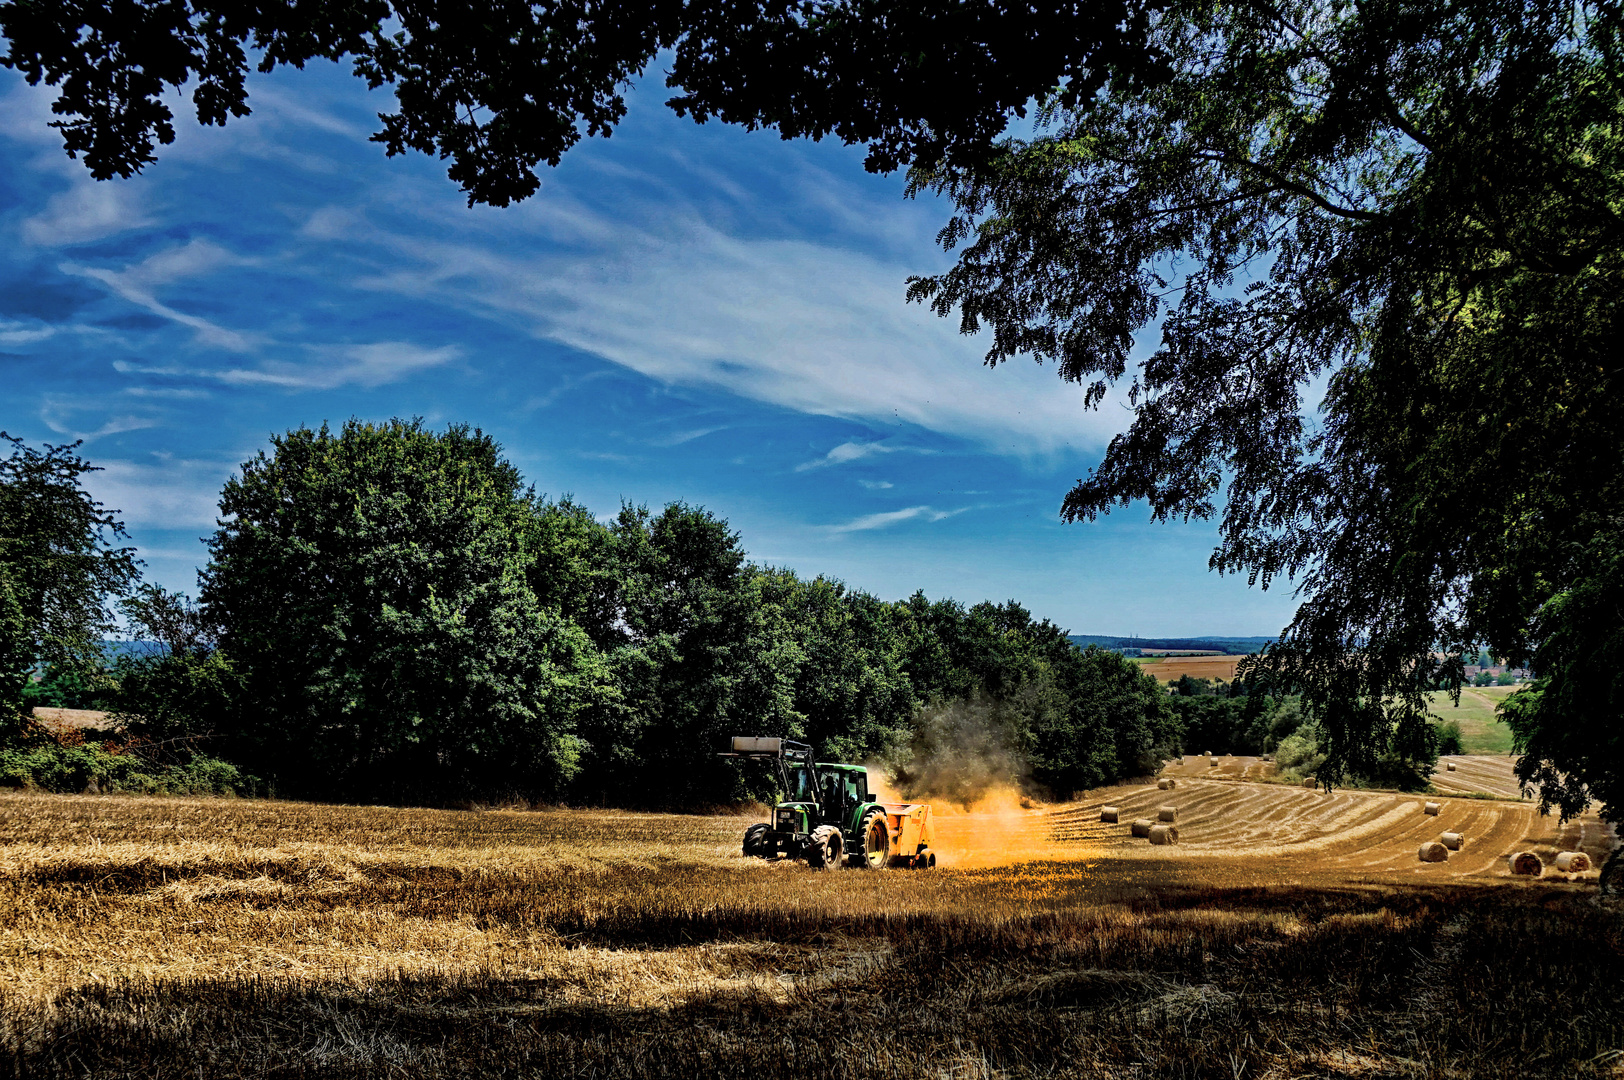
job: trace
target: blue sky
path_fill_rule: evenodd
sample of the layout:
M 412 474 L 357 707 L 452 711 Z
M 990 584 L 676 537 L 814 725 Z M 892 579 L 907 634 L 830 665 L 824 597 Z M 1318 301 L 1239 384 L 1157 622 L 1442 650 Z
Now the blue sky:
M 421 415 L 436 425 L 464 421 L 494 434 L 538 491 L 572 495 L 606 518 L 624 501 L 658 506 L 680 498 L 727 518 L 755 560 L 833 576 L 890 599 L 923 590 L 968 601 L 1013 599 L 1079 634 L 1275 634 L 1294 608 L 1288 587 L 1264 592 L 1206 571 L 1212 526 L 1154 526 L 1140 507 L 1087 526 L 1059 523 L 1059 501 L 1127 420 L 1120 401 L 1086 412 L 1080 390 L 1028 361 L 988 370 L 975 340 L 903 298 L 906 276 L 949 265 L 933 241 L 946 209 L 930 200 L 905 201 L 900 178 L 864 174 L 861 151 L 676 119 L 656 81 L 631 96 L 629 116 L 613 137 L 580 143 L 531 200 L 510 209 L 469 208 L 438 162 L 421 156 L 391 159 L 367 139 L 386 100 L 334 66 L 251 79 L 252 117 L 207 131 L 185 121 L 157 164 L 133 180 L 98 183 L 65 156 L 49 123 L 49 95 L 0 70 L 0 427 L 33 442 L 84 439 L 97 495 L 121 511 L 155 581 L 191 592 L 221 483 L 273 433 L 304 424 Z

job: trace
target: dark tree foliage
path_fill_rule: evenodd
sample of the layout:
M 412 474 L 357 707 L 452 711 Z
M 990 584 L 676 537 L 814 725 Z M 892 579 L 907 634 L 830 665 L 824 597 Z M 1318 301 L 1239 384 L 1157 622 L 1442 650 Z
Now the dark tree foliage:
M 109 674 L 113 687 L 104 702 L 113 723 L 129 739 L 136 752 L 148 761 L 165 764 L 186 764 L 207 744 L 232 728 L 241 706 L 241 678 L 232 662 L 218 649 L 217 630 L 201 607 L 185 595 L 147 582 L 119 603 L 131 640 L 142 647 L 125 649 L 116 657 Z
M 184 594 L 170 591 L 151 583 L 144 583 L 119 602 L 118 606 L 125 619 L 130 638 L 135 641 L 149 644 L 165 655 L 179 657 L 203 656 L 214 651 L 216 644 L 216 628 L 210 625 L 201 607 Z
M 1107 0 L 1028 7 L 981 0 L 796 0 L 661 0 L 608 4 L 577 0 L 470 4 L 462 0 L 308 0 L 289 4 L 236 3 L 231 0 L 8 0 L 0 5 L 0 30 L 11 45 L 1 62 L 60 90 L 53 107 L 67 149 L 101 179 L 138 172 L 174 134 L 174 117 L 163 95 L 191 81 L 198 123 L 219 125 L 248 113 L 247 72 L 347 57 L 372 87 L 391 86 L 397 104 L 374 137 L 392 156 L 410 149 L 451 159 L 449 174 L 475 202 L 504 205 L 535 193 L 539 162 L 554 164 L 583 134 L 607 136 L 626 111 L 622 92 L 661 50 L 675 50 L 666 85 L 679 92 L 669 102 L 679 113 L 780 130 L 784 137 L 834 135 L 849 143 L 869 143 L 871 169 L 980 153 L 1033 98 L 1065 83 L 1072 98 L 1091 94 L 1112 68 L 1134 79 L 1154 79 L 1160 69 L 1143 45 L 1152 4 Z
M 603 725 L 585 736 L 591 753 L 581 788 L 605 801 L 660 806 L 719 804 L 744 796 L 739 774 L 718 756 L 730 736 L 754 731 L 789 734 L 794 722 L 794 679 L 804 656 L 785 625 L 785 611 L 773 603 L 771 581 L 748 564 L 737 534 L 708 511 L 676 503 L 656 515 L 641 507 L 624 507 L 609 531 L 618 582 L 613 639 L 605 657 L 618 691 Z
M 902 643 L 902 664 L 920 701 L 932 706 L 923 718 L 938 730 L 946 723 L 939 714 L 943 703 L 966 702 L 966 708 L 945 713 L 957 725 L 974 721 L 993 725 L 994 731 L 953 732 L 963 744 L 997 748 L 1036 789 L 1058 798 L 1127 776 L 1151 774 L 1178 746 L 1178 725 L 1161 688 L 1137 666 L 1113 651 L 1075 648 L 1062 629 L 1045 620 L 1038 621 L 1019 603 L 963 605 L 951 600 L 933 602 L 918 594 L 895 606 Z M 945 737 L 939 730 L 930 738 L 940 743 Z
M 0 440 L 10 444 L 10 454 L 0 461 L 0 741 L 20 735 L 29 707 L 24 691 L 32 674 L 42 665 L 59 676 L 71 670 L 81 682 L 102 669 L 101 641 L 115 626 L 109 603 L 129 591 L 139 576 L 132 549 L 119 544 L 126 536 L 116 514 L 88 495 L 81 478 L 96 468 L 77 455 L 78 443 L 36 449 L 0 431 Z
M 92 666 L 82 663 L 67 665 L 49 664 L 34 672 L 22 691 L 22 701 L 26 709 L 40 708 L 99 709 L 110 688 L 103 673 Z
M 1535 613 L 1585 579 L 1564 553 L 1617 534 L 1624 398 L 1618 386 L 1624 193 L 1619 5 L 1603 0 L 1481 0 L 1444 6 L 1386 0 L 1350 5 L 1300 1 L 1169 5 L 1150 36 L 1173 75 L 1150 89 L 1117 83 L 1087 102 L 1054 104 L 1039 138 L 1006 144 L 992 160 L 916 170 L 913 185 L 949 195 L 959 209 L 940 239 L 961 253 L 949 272 L 913 282 L 911 296 L 989 336 L 988 364 L 1028 355 L 1051 361 L 1097 405 L 1120 385 L 1134 421 L 1063 503 L 1065 518 L 1085 521 L 1142 498 L 1156 520 L 1219 517 L 1221 540 L 1211 565 L 1265 585 L 1293 578 L 1305 600 L 1279 644 L 1248 666 L 1302 692 L 1329 740 L 1322 779 L 1377 772 L 1384 760 L 1421 760 L 1430 750 L 1425 691 L 1462 683 L 1460 658 L 1484 646 L 1516 663 L 1536 654 L 1551 622 Z M 1135 333 L 1160 323 L 1161 346 L 1137 369 L 1130 361 Z M 1547 781 L 1585 763 L 1554 738 Z
M 843 583 L 819 577 L 804 582 L 789 570 L 764 570 L 763 599 L 781 609 L 785 627 L 798 652 L 793 701 L 793 735 L 819 746 L 831 760 L 862 761 L 887 753 L 901 737 L 916 701 L 916 691 L 905 670 L 898 624 L 893 607 L 868 594 L 848 589 Z
M 224 489 L 201 599 L 241 680 L 241 707 L 228 751 L 290 792 L 418 799 L 499 792 L 557 793 L 579 767 L 575 718 L 608 694 L 608 674 L 585 632 L 539 599 L 528 579 L 540 541 L 534 498 L 488 436 L 458 425 L 434 434 L 415 421 L 373 425 L 351 421 L 340 431 L 299 429 L 273 439 L 273 451 L 248 461 Z
M 1502 711 L 1524 755 L 1518 765 L 1517 778 L 1540 789 L 1542 809 L 1555 806 L 1566 816 L 1579 812 L 1594 798 L 1606 805 L 1615 821 L 1624 802 L 1624 734 L 1618 718 L 1624 715 L 1624 674 L 1617 661 L 1624 638 L 1624 545 L 1616 529 L 1568 552 L 1567 587 L 1548 599 L 1534 617 L 1534 669 L 1541 674 L 1530 688 L 1508 696 Z

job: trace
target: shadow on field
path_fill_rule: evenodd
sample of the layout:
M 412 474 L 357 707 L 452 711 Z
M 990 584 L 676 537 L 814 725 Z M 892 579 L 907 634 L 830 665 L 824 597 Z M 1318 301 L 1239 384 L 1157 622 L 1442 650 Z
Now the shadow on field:
M 934 912 L 860 918 L 742 906 L 668 911 L 620 909 L 608 920 L 556 926 L 583 950 L 637 944 L 645 956 L 707 940 L 744 947 L 739 965 L 762 977 L 746 986 L 691 985 L 656 1007 L 584 1001 L 548 974 L 491 968 L 363 980 L 246 978 L 139 980 L 80 986 L 39 1001 L 8 1000 L 1 1029 L 0 1075 L 111 1077 L 433 1077 L 834 1078 L 1373 1076 L 1459 1077 L 1615 1075 L 1624 1041 L 1624 943 L 1619 915 L 1572 891 L 1460 887 L 1219 888 L 1172 884 L 1152 894 L 1018 918 Z

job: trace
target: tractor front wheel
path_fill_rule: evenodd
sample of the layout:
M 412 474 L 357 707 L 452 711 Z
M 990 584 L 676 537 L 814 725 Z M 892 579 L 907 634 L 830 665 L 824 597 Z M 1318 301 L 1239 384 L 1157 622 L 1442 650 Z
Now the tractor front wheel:
M 853 853 L 853 864 L 859 868 L 878 869 L 885 866 L 890 854 L 890 843 L 888 822 L 883 810 L 876 808 L 865 813 L 858 826 L 858 834 L 862 839 L 863 846 L 861 850 Z
M 742 849 L 745 857 L 767 857 L 766 835 L 769 830 L 768 824 L 757 824 L 748 828 L 744 835 Z
M 820 826 L 812 831 L 806 851 L 807 863 L 811 868 L 833 870 L 839 868 L 842 860 L 843 844 L 839 830 L 831 826 Z

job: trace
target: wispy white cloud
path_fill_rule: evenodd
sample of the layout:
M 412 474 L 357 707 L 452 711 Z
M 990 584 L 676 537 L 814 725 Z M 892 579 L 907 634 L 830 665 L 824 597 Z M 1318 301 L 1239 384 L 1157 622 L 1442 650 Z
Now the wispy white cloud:
M 133 190 L 117 181 L 97 182 L 81 170 L 70 179 L 68 189 L 51 198 L 40 212 L 23 220 L 20 226 L 21 237 L 26 243 L 37 247 L 56 248 L 96 241 L 119 233 L 149 225 L 152 219 Z
M 1096 450 L 1121 428 L 1122 414 L 1083 408 L 1083 394 L 1034 364 L 1009 364 L 993 372 L 981 364 L 981 341 L 960 336 L 955 323 L 903 302 L 904 279 L 916 266 L 888 262 L 864 252 L 804 240 L 738 238 L 677 207 L 647 221 L 631 210 L 616 220 L 565 198 L 544 192 L 496 230 L 483 218 L 466 218 L 425 235 L 342 212 L 315 211 L 309 221 L 327 245 L 338 239 L 366 267 L 351 280 L 360 287 L 440 303 L 492 318 L 593 354 L 669 384 L 710 387 L 798 411 L 885 425 L 915 425 L 1021 455 L 1048 454 L 1067 446 Z
M 290 390 L 326 390 L 348 385 L 373 388 L 402 380 L 422 371 L 457 361 L 464 353 L 458 346 L 425 347 L 406 342 L 378 342 L 343 346 L 312 346 L 306 350 L 313 358 L 307 361 L 272 360 L 251 368 L 244 367 L 212 368 L 172 365 L 143 365 L 121 360 L 113 362 L 114 369 L 126 374 L 205 379 L 231 386 L 274 387 Z
M 196 400 L 209 397 L 209 391 L 200 388 L 170 387 L 130 386 L 120 392 L 128 396 L 146 399 L 191 400 Z M 115 368 L 119 367 L 118 361 L 114 363 Z
M 717 432 L 727 430 L 726 425 L 715 425 L 705 427 L 674 432 L 668 435 L 656 437 L 649 440 L 652 445 L 664 448 L 668 448 L 678 446 Z
M 152 463 L 114 459 L 97 459 L 101 471 L 87 474 L 84 480 L 87 490 L 110 509 L 119 511 L 121 519 L 132 528 L 211 528 L 216 521 L 219 493 L 234 467 L 218 461 L 175 459 L 159 459 Z
M 884 490 L 894 488 L 893 482 L 882 480 L 862 479 L 858 481 L 860 485 L 870 490 Z
M 853 442 L 845 442 L 834 447 L 822 457 L 805 462 L 797 466 L 795 471 L 803 472 L 834 465 L 843 464 L 877 455 L 892 453 L 904 448 L 880 442 L 857 443 Z
M 301 390 L 320 390 L 352 385 L 373 388 L 401 380 L 419 372 L 451 363 L 464 354 L 458 346 L 424 347 L 407 342 L 379 342 L 339 347 L 320 347 L 312 350 L 319 357 L 310 363 L 271 362 L 255 369 L 232 369 L 218 373 L 217 378 L 231 385 L 262 385 Z
M 64 263 L 59 267 L 63 272 L 98 282 L 120 298 L 155 315 L 191 329 L 200 344 L 235 352 L 250 352 L 264 341 L 262 337 L 236 331 L 199 316 L 177 310 L 157 298 L 156 291 L 158 287 L 216 272 L 225 267 L 251 265 L 252 261 L 205 240 L 195 240 L 166 249 L 121 270 Z
M 110 435 L 156 427 L 161 423 L 158 418 L 149 414 L 130 413 L 108 416 L 102 403 L 92 398 L 68 398 L 53 395 L 43 398 L 38 416 L 52 431 L 69 439 L 90 442 Z M 80 418 L 87 414 L 96 414 L 100 419 L 100 423 L 85 424 Z
M 935 522 L 963 513 L 964 509 L 943 511 L 922 505 L 894 511 L 875 513 L 859 517 L 849 522 L 828 527 L 828 531 L 835 533 L 847 533 L 880 529 L 905 522 L 918 520 L 929 522 Z
M 611 371 L 603 370 L 579 375 L 568 375 L 544 393 L 534 395 L 524 401 L 519 410 L 525 412 L 532 412 L 549 408 L 567 394 L 581 387 L 609 376 Z
M 49 338 L 57 332 L 54 326 L 0 320 L 0 345 L 21 345 L 30 344 Z

